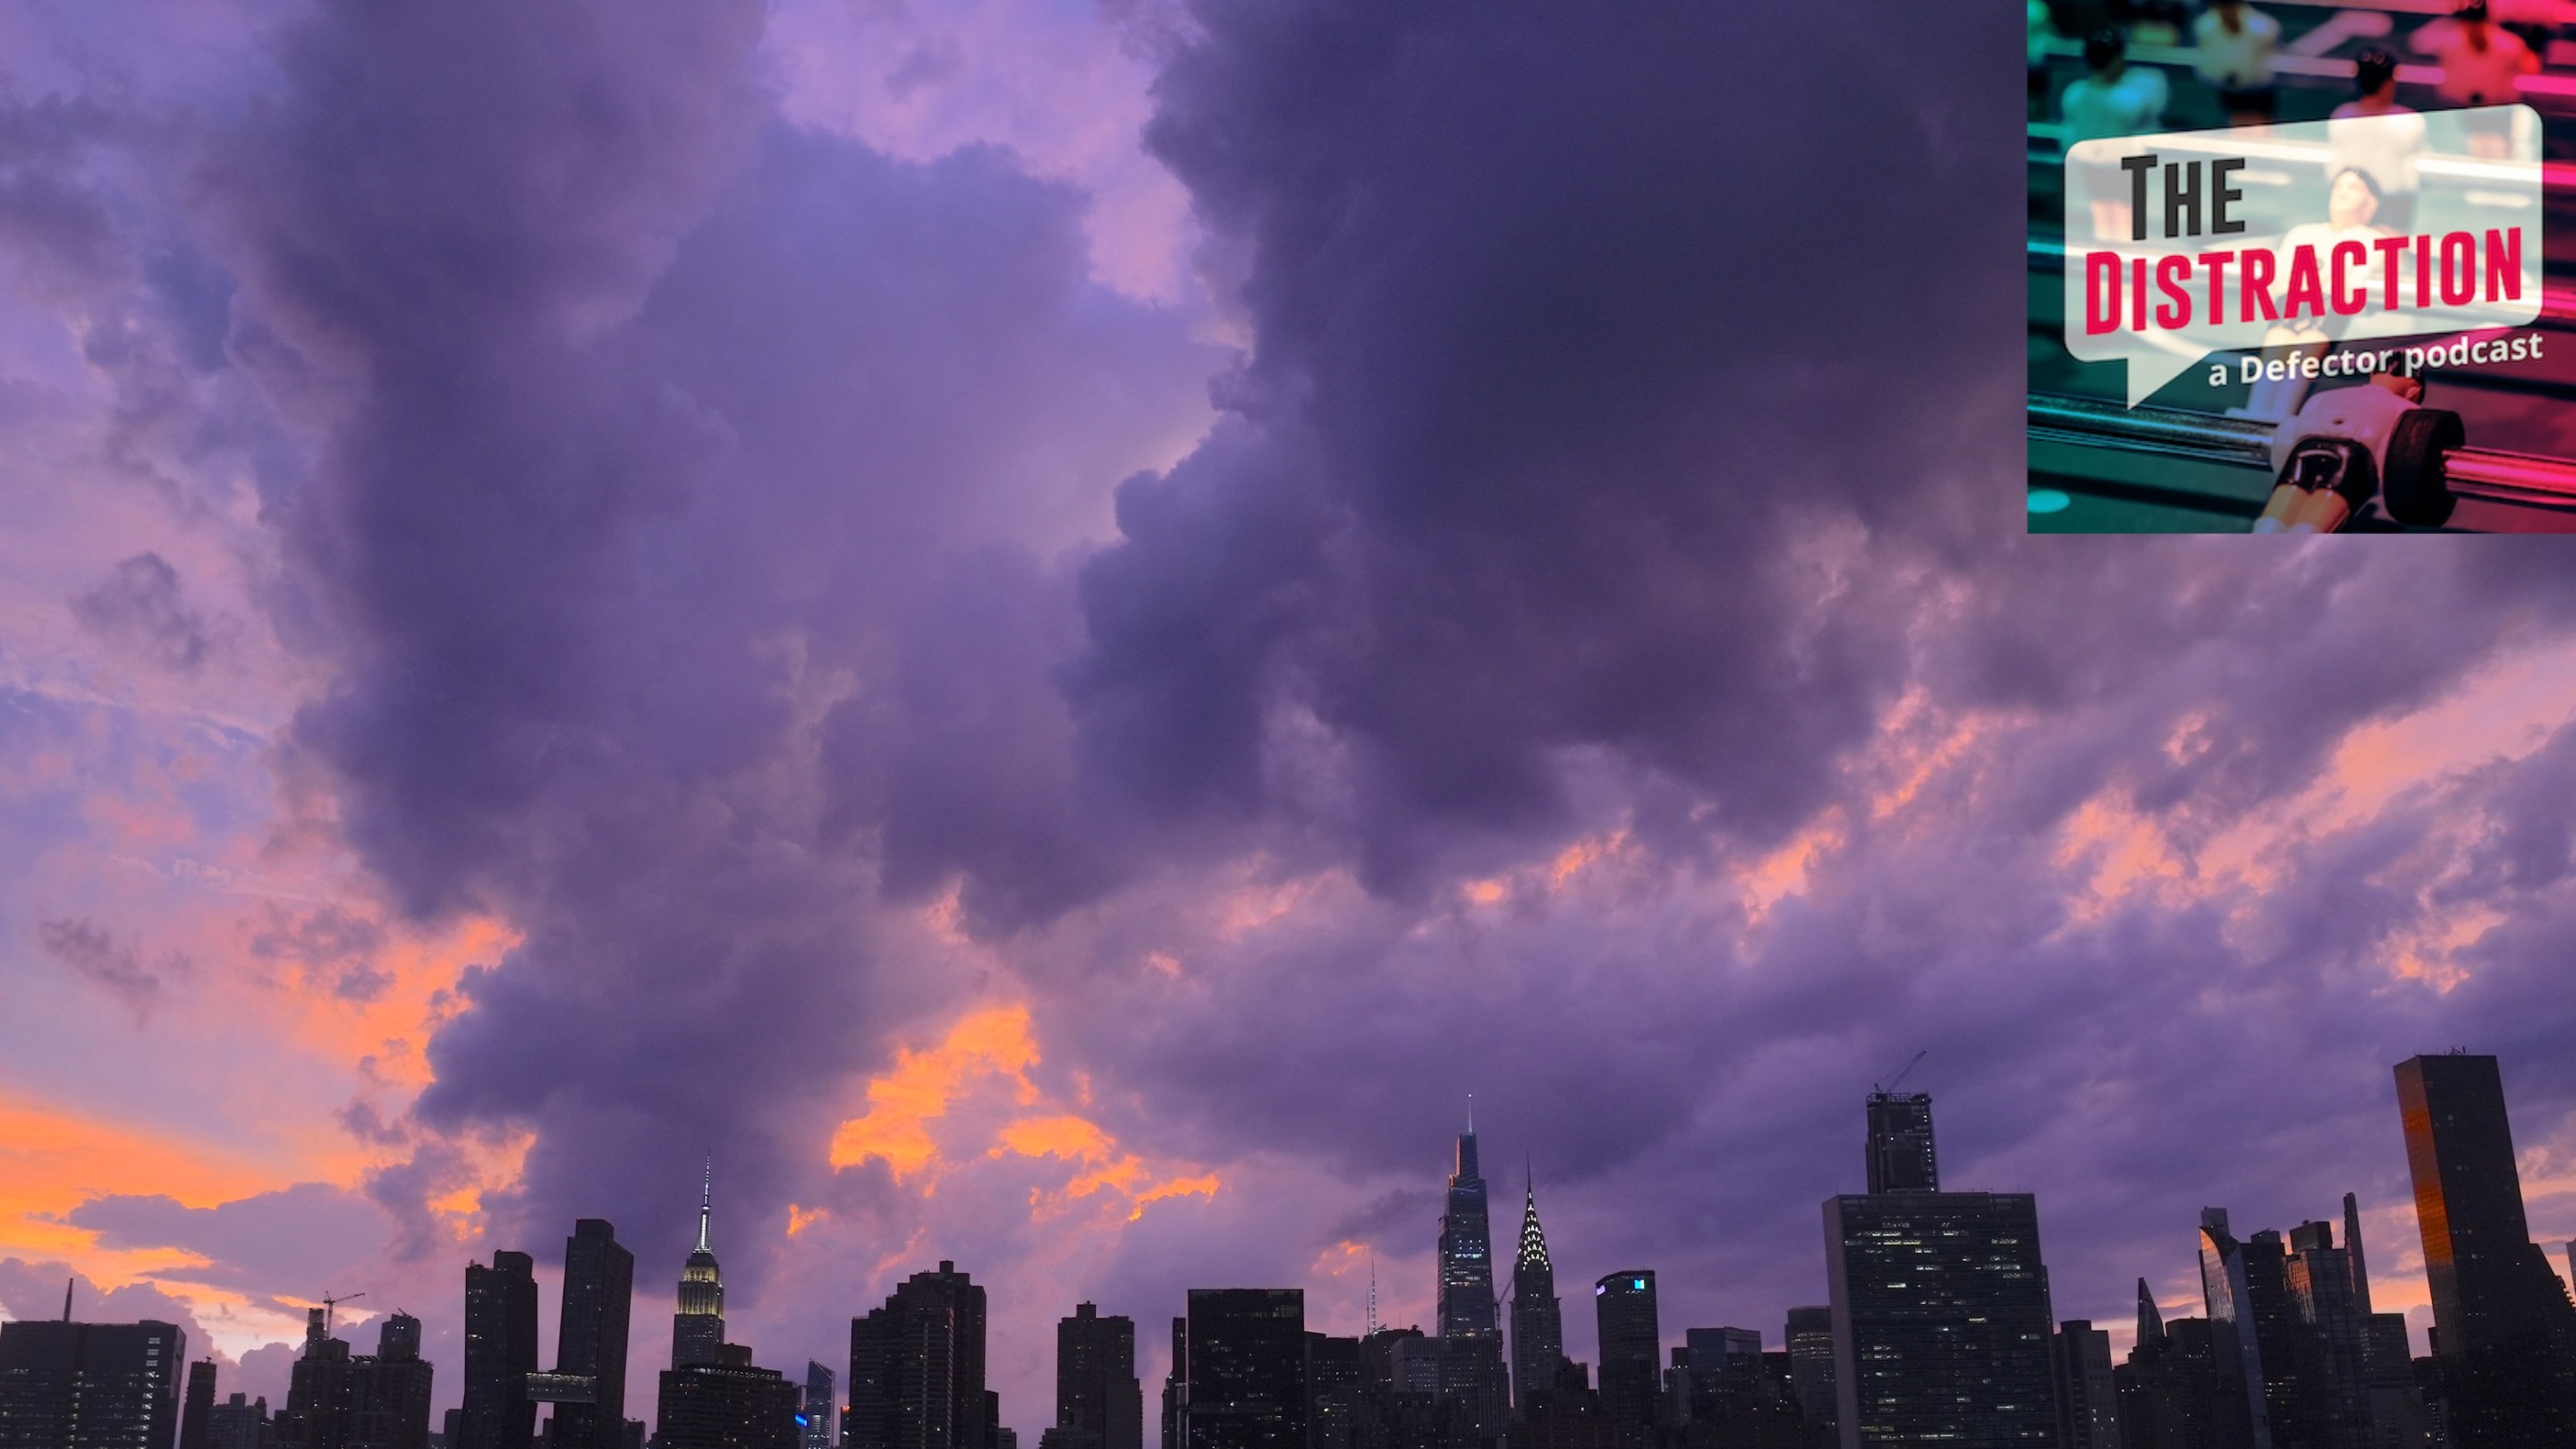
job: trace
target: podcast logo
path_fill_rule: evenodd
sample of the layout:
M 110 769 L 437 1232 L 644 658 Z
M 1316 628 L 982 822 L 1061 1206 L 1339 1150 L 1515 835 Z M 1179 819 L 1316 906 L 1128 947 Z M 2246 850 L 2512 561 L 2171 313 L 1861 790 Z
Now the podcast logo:
M 2093 140 L 2072 146 L 2066 157 L 2064 339 L 2071 354 L 2086 361 L 2125 360 L 2130 407 L 2195 365 L 2209 366 L 2213 385 L 2269 367 L 2309 366 L 2329 376 L 2336 362 L 2359 354 L 2329 344 L 2517 327 L 2536 320 L 2542 308 L 2543 173 L 2537 155 L 2538 116 L 2525 106 L 2503 106 L 2425 115 L 2404 112 L 2325 121 Z M 2428 121 L 2458 138 L 2456 150 L 2427 148 Z M 2222 351 L 2259 354 L 2229 362 L 2211 358 Z

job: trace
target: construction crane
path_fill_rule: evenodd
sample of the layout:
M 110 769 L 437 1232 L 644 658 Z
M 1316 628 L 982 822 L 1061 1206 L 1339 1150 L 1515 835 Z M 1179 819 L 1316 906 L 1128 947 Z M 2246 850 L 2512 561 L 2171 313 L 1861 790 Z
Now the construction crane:
M 368 1296 L 363 1292 L 357 1294 L 335 1297 L 326 1293 L 320 1299 L 325 1311 L 324 1326 L 324 1335 L 328 1337 L 331 1330 L 331 1318 L 336 1305 Z
M 1884 1087 L 1874 1085 L 1874 1091 L 1881 1095 L 1892 1095 L 1895 1090 L 1928 1053 L 1928 1048 L 1918 1052 L 1895 1075 Z

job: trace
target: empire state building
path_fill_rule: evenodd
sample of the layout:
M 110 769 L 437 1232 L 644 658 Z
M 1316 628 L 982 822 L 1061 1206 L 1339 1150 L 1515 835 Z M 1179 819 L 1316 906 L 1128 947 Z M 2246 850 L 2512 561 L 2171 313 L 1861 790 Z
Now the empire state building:
M 672 1367 L 718 1363 L 724 1340 L 723 1291 L 718 1263 L 710 1248 L 711 1160 L 702 1194 L 700 1225 L 696 1245 L 688 1258 L 677 1288 L 677 1303 L 672 1336 Z

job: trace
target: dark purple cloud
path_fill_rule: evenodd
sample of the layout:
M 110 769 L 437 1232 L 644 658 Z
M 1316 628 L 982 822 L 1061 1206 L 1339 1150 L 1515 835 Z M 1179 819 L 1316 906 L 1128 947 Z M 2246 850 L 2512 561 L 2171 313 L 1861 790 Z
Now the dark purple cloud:
M 1906 674 L 1905 624 L 1923 600 L 1924 570 L 2007 521 L 1988 474 L 2009 455 L 2015 278 L 1983 261 L 2003 244 L 2012 215 L 1973 204 L 2011 179 L 1970 143 L 1956 102 L 1992 37 L 1961 17 L 1776 7 L 1749 14 L 1659 6 L 1577 26 L 1542 6 L 1412 11 L 1330 5 L 1201 7 L 1208 36 L 1164 71 L 1152 143 L 1191 187 L 1207 225 L 1249 251 L 1242 294 L 1258 343 L 1236 397 L 1242 428 L 1166 475 L 1121 489 L 1122 543 L 1084 572 L 1092 646 L 1073 679 L 1091 758 L 1183 814 L 1302 803 L 1264 768 L 1282 712 L 1310 712 L 1342 751 L 1351 796 L 1331 824 L 1380 887 L 1407 887 L 1468 843 L 1555 835 L 1570 826 L 1569 757 L 1594 750 L 1684 787 L 1719 825 L 1774 838 L 1817 805 L 1837 754 L 1861 741 Z M 1795 48 L 1862 72 L 1804 94 L 1713 79 Z M 1905 269 L 1883 264 L 1896 237 L 1915 251 Z M 1836 547 L 1814 531 L 1839 519 L 1854 531 Z
M 43 921 L 38 934 L 44 949 L 65 967 L 112 995 L 140 1020 L 147 1019 L 160 1002 L 163 988 L 163 974 L 145 963 L 137 945 L 119 940 L 107 927 L 84 917 Z
M 104 581 L 70 601 L 73 615 L 84 628 L 163 667 L 186 673 L 199 669 L 217 646 L 212 623 L 185 602 L 178 572 L 157 554 L 146 552 L 121 560 Z
M 271 1293 L 284 1284 L 309 1284 L 302 1297 L 312 1298 L 348 1286 L 349 1271 L 372 1260 L 388 1234 L 384 1214 L 361 1196 L 327 1184 L 305 1183 L 204 1208 L 190 1208 L 167 1196 L 119 1195 L 91 1199 L 65 1216 L 65 1222 L 96 1234 L 99 1245 L 114 1249 L 175 1248 L 208 1260 L 207 1265 L 160 1270 L 151 1277 Z
M 439 1132 L 535 1129 L 522 1193 L 484 1203 L 502 1240 L 547 1249 L 577 1213 L 616 1217 L 639 1246 L 682 1242 L 698 1159 L 715 1150 L 744 1235 L 731 1263 L 754 1284 L 794 1183 L 813 1185 L 845 1072 L 878 1059 L 876 889 L 917 898 L 953 868 L 944 852 L 981 831 L 955 809 L 978 782 L 928 766 L 952 700 L 980 757 L 1007 758 L 1056 711 L 1045 671 L 1072 649 L 1075 615 L 1052 558 L 1094 526 L 1100 488 L 1198 415 L 1210 352 L 1187 339 L 1186 321 L 1091 287 L 1078 200 L 985 148 L 914 166 L 766 119 L 752 51 L 762 10 L 744 3 L 637 30 L 614 6 L 400 15 L 326 6 L 280 39 L 281 91 L 213 149 L 203 174 L 229 269 L 235 353 L 274 394 L 311 396 L 321 440 L 312 474 L 271 497 L 290 562 L 279 592 L 336 682 L 295 724 L 295 752 L 336 779 L 347 832 L 411 914 L 494 911 L 525 937 L 506 957 L 467 972 L 416 1115 Z M 434 1241 L 416 1203 L 460 1184 L 461 1161 L 435 1142 L 370 1185 L 418 1244 Z M 922 769 L 838 771 L 818 799 L 802 757 L 820 739 L 855 738 Z M 261 938 L 311 968 L 364 960 L 363 944 L 310 917 Z M 961 655 L 951 627 L 987 628 L 996 652 Z M 379 1141 L 399 1128 L 354 1113 L 347 1124 Z

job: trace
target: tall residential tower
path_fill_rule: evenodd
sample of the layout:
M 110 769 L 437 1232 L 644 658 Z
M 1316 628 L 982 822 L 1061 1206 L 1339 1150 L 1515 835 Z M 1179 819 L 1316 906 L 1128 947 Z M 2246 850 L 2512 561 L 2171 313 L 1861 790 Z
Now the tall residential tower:
M 2459 1449 L 2576 1441 L 2576 1308 L 2529 1231 L 2496 1057 L 2455 1054 L 2413 1057 L 2393 1068 L 2434 1314 L 2436 1355 L 2442 1366 L 2454 1441 Z
M 507 1250 L 494 1252 L 492 1266 L 469 1263 L 465 1270 L 463 1401 L 457 1439 L 448 1449 L 531 1449 L 537 1404 L 528 1396 L 526 1378 L 538 1365 L 538 1292 L 531 1255 Z

